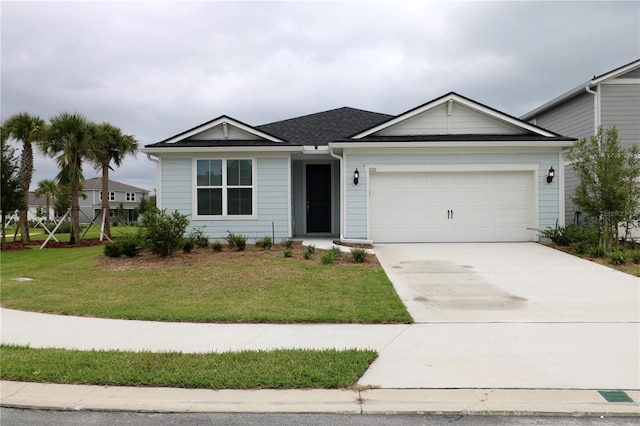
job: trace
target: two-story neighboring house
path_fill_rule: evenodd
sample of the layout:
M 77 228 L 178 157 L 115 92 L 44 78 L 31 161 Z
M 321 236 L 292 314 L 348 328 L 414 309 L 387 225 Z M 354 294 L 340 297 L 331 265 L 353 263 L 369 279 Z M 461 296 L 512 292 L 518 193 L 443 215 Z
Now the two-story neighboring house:
M 629 147 L 634 144 L 640 144 L 640 59 L 588 80 L 584 83 L 520 117 L 523 120 L 558 133 L 578 139 L 592 137 L 600 126 L 606 128 L 617 127 L 620 144 L 624 147 Z M 572 201 L 575 189 L 579 182 L 569 162 L 565 161 L 564 167 L 565 197 L 565 224 L 580 222 L 580 213 Z
M 137 209 L 143 196 L 148 196 L 149 191 L 136 187 L 111 180 L 109 180 L 109 190 L 107 195 L 109 202 L 110 210 L 110 216 L 115 218 L 117 210 L 120 206 L 126 211 L 122 220 L 129 221 L 138 221 Z M 85 196 L 80 198 L 80 208 L 82 212 L 80 215 L 80 222 L 84 223 L 88 223 L 97 216 L 96 223 L 101 223 L 102 196 L 106 196 L 102 192 L 102 178 L 92 178 L 84 181 L 83 192 Z

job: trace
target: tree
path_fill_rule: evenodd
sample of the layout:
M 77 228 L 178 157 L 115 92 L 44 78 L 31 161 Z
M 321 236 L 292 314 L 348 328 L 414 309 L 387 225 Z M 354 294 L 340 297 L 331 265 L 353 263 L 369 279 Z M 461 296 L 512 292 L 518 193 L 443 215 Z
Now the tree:
M 22 143 L 22 153 L 20 162 L 19 183 L 24 197 L 23 204 L 24 208 L 20 210 L 20 222 L 21 238 L 24 243 L 30 241 L 29 233 L 28 216 L 29 190 L 33 173 L 34 163 L 32 144 L 41 141 L 46 129 L 46 124 L 44 120 L 37 116 L 32 116 L 24 111 L 13 115 L 8 118 L 3 125 L 8 136 Z
M 111 168 L 111 163 L 118 167 L 122 164 L 124 157 L 129 154 L 135 155 L 138 151 L 138 145 L 133 136 L 123 134 L 120 128 L 106 122 L 92 125 L 92 134 L 93 140 L 90 158 L 98 170 L 102 170 L 102 212 L 109 212 L 110 207 L 108 197 L 105 195 L 108 194 L 109 171 Z M 107 216 L 103 217 L 104 223 L 104 234 L 109 238 L 111 237 L 110 230 L 110 224 Z
M 1 225 L 1 233 L 0 248 L 4 249 L 6 244 L 6 232 L 5 227 L 7 214 L 19 209 L 24 209 L 23 201 L 23 194 L 20 182 L 18 159 L 16 158 L 14 149 L 8 145 L 7 138 L 4 127 L 0 127 L 0 195 Z
M 84 178 L 82 171 L 83 160 L 89 157 L 92 141 L 90 133 L 91 124 L 83 115 L 76 113 L 71 114 L 65 112 L 51 118 L 49 128 L 45 140 L 38 145 L 44 154 L 54 158 L 60 170 L 57 176 L 58 184 L 67 185 L 71 188 L 71 226 L 70 243 L 75 244 L 80 241 L 79 206 L 79 195 Z
M 71 188 L 67 185 L 58 185 L 57 192 L 54 203 L 54 211 L 60 216 L 64 215 L 68 211 L 71 206 Z
M 157 211 L 156 202 L 156 195 L 149 196 L 144 193 L 141 197 L 137 211 L 138 215 L 144 215 L 148 211 Z
M 35 196 L 44 196 L 46 200 L 46 223 L 50 223 L 50 203 L 51 199 L 55 196 L 58 190 L 57 185 L 54 180 L 49 179 L 45 179 L 38 182 L 38 185 L 35 191 Z
M 573 199 L 577 206 L 591 218 L 595 221 L 600 238 L 600 246 L 606 250 L 610 249 L 616 239 L 618 224 L 626 220 L 631 220 L 639 215 L 640 200 L 638 198 L 637 179 L 640 174 L 637 145 L 627 150 L 619 145 L 617 129 L 613 127 L 608 129 L 599 128 L 597 134 L 588 139 L 584 138 L 576 142 L 569 151 L 569 156 L 580 182 L 576 189 Z

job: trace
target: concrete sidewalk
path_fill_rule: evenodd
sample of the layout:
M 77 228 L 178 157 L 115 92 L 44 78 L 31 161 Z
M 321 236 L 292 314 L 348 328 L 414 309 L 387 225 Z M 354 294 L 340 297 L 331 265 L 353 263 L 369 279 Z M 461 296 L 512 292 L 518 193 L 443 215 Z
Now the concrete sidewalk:
M 2 381 L 0 385 L 1 405 L 6 407 L 42 409 L 153 412 L 180 412 L 311 413 L 380 414 L 419 413 L 473 415 L 505 414 L 530 415 L 632 416 L 640 414 L 639 403 L 607 402 L 596 390 L 506 390 L 484 389 L 441 389 L 431 390 L 417 389 L 407 390 L 385 389 L 340 390 L 220 390 L 120 387 L 26 383 Z M 640 400 L 640 391 L 626 391 L 634 401 Z

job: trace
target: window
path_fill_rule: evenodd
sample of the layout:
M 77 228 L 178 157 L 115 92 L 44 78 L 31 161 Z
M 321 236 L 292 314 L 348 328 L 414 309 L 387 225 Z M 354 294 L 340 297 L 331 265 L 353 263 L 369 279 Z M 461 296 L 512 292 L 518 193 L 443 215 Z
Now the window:
M 196 160 L 196 210 L 198 216 L 251 216 L 253 212 L 253 159 L 216 159 L 214 160 Z
M 135 193 L 126 192 L 126 201 L 135 201 Z
M 115 201 L 115 192 L 109 192 L 108 199 L 110 201 Z M 102 197 L 103 195 L 101 190 L 100 193 L 100 200 L 104 199 Z

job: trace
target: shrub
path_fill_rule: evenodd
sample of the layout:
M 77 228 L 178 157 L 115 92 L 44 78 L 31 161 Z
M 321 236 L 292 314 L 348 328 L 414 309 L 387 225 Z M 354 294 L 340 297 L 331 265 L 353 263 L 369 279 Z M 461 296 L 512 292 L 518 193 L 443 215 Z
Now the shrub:
M 189 237 L 189 238 L 193 239 L 195 245 L 201 248 L 205 248 L 208 247 L 209 243 L 208 238 L 204 235 L 203 228 L 195 228 L 190 232 Z
M 640 250 L 633 250 L 629 252 L 629 259 L 635 264 L 640 264 Z
M 625 252 L 621 250 L 614 250 L 612 251 L 607 253 L 607 255 L 611 261 L 614 265 L 621 265 L 625 264 L 626 260 Z
M 263 248 L 265 250 L 270 250 L 273 244 L 272 238 L 268 236 L 263 237 L 265 238 L 256 241 L 256 246 Z
M 189 238 L 184 238 L 182 242 L 182 248 L 185 253 L 189 253 L 192 251 L 196 244 L 196 240 L 192 237 L 187 237 Z
M 71 231 L 71 223 L 66 221 L 62 223 L 55 232 L 55 234 L 61 233 L 60 234 L 66 233 L 70 233 Z
M 116 258 L 121 256 L 121 252 L 119 246 L 116 242 L 110 242 L 104 245 L 104 254 L 109 257 Z
M 557 226 L 554 228 L 548 228 L 542 231 L 538 230 L 540 235 L 549 239 L 555 244 L 563 246 L 569 246 L 575 243 L 583 242 L 588 245 L 597 245 L 599 240 L 597 232 L 593 229 L 581 227 L 574 224 L 572 224 L 566 227 L 561 227 Z
M 285 248 L 288 248 L 292 249 L 293 247 L 293 240 L 289 239 L 288 239 L 283 242 Z
M 142 243 L 140 237 L 136 235 L 131 234 L 116 241 L 122 255 L 129 257 L 133 257 L 137 256 L 142 248 Z
M 293 252 L 293 248 L 291 247 L 285 247 L 283 251 L 283 254 L 285 258 L 289 258 L 292 257 Z
M 576 242 L 571 244 L 571 247 L 573 251 L 577 254 L 581 255 L 586 254 L 589 248 L 589 247 L 585 242 L 579 241 L 581 242 Z
M 308 245 L 310 246 L 305 246 L 303 254 L 304 259 L 308 260 L 312 259 L 312 258 L 315 253 L 315 246 L 313 245 Z
M 228 234 L 228 235 L 225 239 L 227 240 L 228 244 L 231 248 L 235 248 L 239 251 L 243 251 L 245 249 L 246 245 L 247 237 L 242 235 L 235 234 L 227 230 Z
M 587 253 L 590 256 L 596 258 L 603 257 L 605 253 L 603 248 L 599 246 L 594 246 L 589 249 Z
M 152 210 L 145 213 L 143 220 L 146 229 L 145 234 L 145 238 L 152 252 L 157 255 L 164 257 L 170 255 L 181 246 L 182 241 L 187 226 L 189 222 L 186 215 L 180 214 L 177 210 L 171 215 L 167 214 L 165 209 L 158 212 Z
M 221 242 L 219 241 L 214 241 L 211 245 L 213 251 L 217 252 L 221 252 L 223 247 Z
M 365 250 L 361 248 L 353 248 L 351 251 L 351 256 L 353 261 L 357 263 L 362 263 L 365 261 L 367 254 L 366 250 Z
M 331 264 L 335 262 L 340 256 L 340 252 L 338 248 L 334 246 L 330 249 L 324 252 L 321 257 L 321 262 L 324 264 Z

